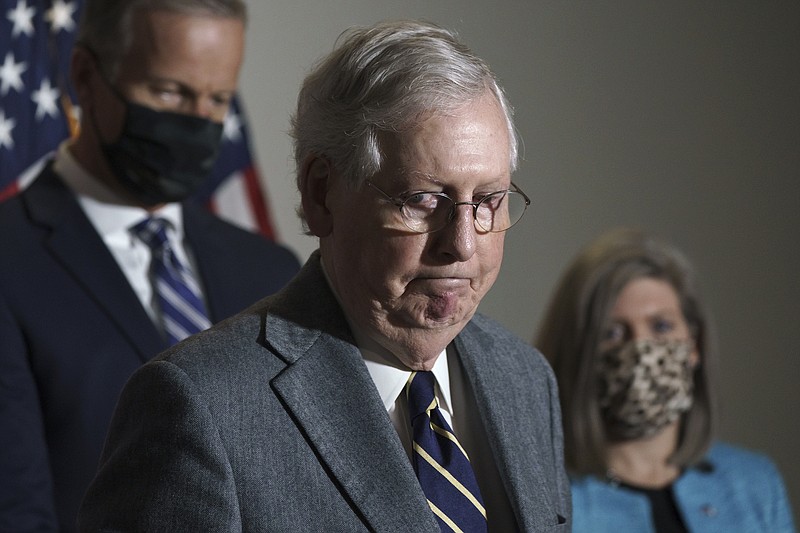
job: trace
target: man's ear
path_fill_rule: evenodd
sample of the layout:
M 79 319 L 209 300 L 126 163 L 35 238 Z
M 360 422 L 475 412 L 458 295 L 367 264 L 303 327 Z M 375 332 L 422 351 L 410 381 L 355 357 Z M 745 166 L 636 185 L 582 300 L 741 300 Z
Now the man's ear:
M 320 238 L 328 236 L 333 231 L 333 219 L 332 214 L 328 208 L 328 196 L 332 183 L 334 169 L 330 161 L 326 158 L 310 154 L 305 160 L 301 168 L 299 183 L 300 187 L 302 209 L 309 229 L 312 234 Z

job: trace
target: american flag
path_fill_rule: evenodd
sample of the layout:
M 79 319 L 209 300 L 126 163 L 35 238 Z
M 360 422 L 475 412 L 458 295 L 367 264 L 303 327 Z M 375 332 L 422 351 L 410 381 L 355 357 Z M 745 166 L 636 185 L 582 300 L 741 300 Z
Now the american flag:
M 46 160 L 64 139 L 76 133 L 79 113 L 69 81 L 69 61 L 82 5 L 80 0 L 1 0 L 0 25 L 0 156 L 0 201 L 17 193 L 30 183 Z M 224 124 L 224 139 L 219 159 L 207 184 L 193 199 L 231 222 L 274 239 L 274 232 L 269 213 L 267 199 L 250 152 L 248 128 L 240 101 L 235 98 Z

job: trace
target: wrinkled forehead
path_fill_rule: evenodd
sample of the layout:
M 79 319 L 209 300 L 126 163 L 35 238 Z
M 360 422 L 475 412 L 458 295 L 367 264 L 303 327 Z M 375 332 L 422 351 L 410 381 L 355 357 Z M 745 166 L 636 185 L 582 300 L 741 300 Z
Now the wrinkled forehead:
M 507 189 L 510 184 L 511 168 L 509 161 L 510 141 L 502 111 L 496 101 L 490 96 L 445 112 L 430 113 L 412 127 L 399 131 L 383 132 L 377 137 L 381 155 L 380 176 L 386 184 L 392 182 L 417 186 L 423 189 L 441 190 L 462 185 L 484 188 L 494 185 L 496 190 Z

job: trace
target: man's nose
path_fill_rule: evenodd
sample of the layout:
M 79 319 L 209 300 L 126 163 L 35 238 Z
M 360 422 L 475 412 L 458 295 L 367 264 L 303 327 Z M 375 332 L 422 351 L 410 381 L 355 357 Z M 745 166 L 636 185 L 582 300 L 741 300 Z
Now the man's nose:
M 448 225 L 443 229 L 438 232 L 439 245 L 441 252 L 453 257 L 456 261 L 466 261 L 474 255 L 476 248 L 477 233 L 475 225 L 474 208 L 471 204 L 465 203 L 454 205 L 453 216 Z

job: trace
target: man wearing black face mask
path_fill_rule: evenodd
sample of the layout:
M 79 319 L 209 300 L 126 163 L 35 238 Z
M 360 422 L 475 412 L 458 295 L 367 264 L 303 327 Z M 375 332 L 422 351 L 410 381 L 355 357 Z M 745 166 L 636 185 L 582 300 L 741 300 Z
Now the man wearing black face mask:
M 110 143 L 102 142 L 103 152 L 115 178 L 140 202 L 146 205 L 157 205 L 163 203 L 182 200 L 189 196 L 205 181 L 217 158 L 223 130 L 222 124 L 203 117 L 165 111 L 157 111 L 124 99 L 123 95 L 118 95 L 126 107 L 123 129 L 118 139 Z M 92 127 L 98 129 L 93 117 L 89 117 L 92 121 Z
M 197 207 L 182 203 L 205 179 L 216 158 L 224 118 L 235 90 L 242 57 L 246 10 L 242 0 L 86 0 L 84 18 L 72 59 L 72 79 L 81 109 L 80 135 L 64 144 L 32 184 L 17 197 L 0 206 L 0 392 L 0 531 L 74 531 L 78 506 L 95 471 L 111 415 L 123 384 L 136 368 L 170 344 L 232 314 L 282 287 L 299 267 L 290 251 L 228 224 Z

